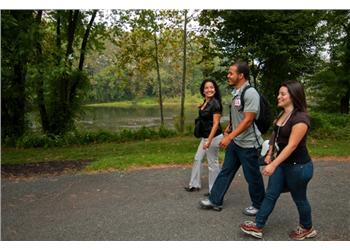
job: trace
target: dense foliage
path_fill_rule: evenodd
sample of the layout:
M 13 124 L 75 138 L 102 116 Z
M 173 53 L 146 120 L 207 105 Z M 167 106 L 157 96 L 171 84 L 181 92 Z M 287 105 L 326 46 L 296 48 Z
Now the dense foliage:
M 74 127 L 74 119 L 89 84 L 89 79 L 84 69 L 84 61 L 88 50 L 95 49 L 93 45 L 98 44 L 97 37 L 103 33 L 94 22 L 97 11 L 64 10 L 48 11 L 27 11 L 17 10 L 15 11 L 2 11 L 1 19 L 2 23 L 2 103 L 2 138 L 20 137 L 25 131 L 25 115 L 32 109 L 39 110 L 43 132 L 47 134 L 63 134 Z
M 181 98 L 181 104 L 186 94 L 198 94 L 199 85 L 203 78 L 211 77 L 217 79 L 224 96 L 229 96 L 226 80 L 227 68 L 231 62 L 239 58 L 247 60 L 251 68 L 251 82 L 274 103 L 277 87 L 281 81 L 293 78 L 299 80 L 305 85 L 311 110 L 349 114 L 350 86 L 350 10 L 204 10 L 200 11 L 166 10 L 114 10 L 110 11 L 84 10 L 6 10 L 1 12 L 1 28 L 2 40 L 1 45 L 2 131 L 2 142 L 15 141 L 23 136 L 31 133 L 27 125 L 28 114 L 34 110 L 40 112 L 40 120 L 43 136 L 48 138 L 61 137 L 70 131 L 74 131 L 76 117 L 83 103 L 91 103 L 124 100 L 136 101 L 141 97 L 157 97 L 161 112 L 163 100 L 167 98 Z M 329 124 L 325 128 L 334 126 Z

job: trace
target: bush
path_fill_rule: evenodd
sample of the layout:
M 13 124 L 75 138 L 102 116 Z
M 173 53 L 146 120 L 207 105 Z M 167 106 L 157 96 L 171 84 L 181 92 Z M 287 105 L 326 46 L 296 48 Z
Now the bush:
M 173 130 L 168 129 L 163 126 L 162 125 L 159 129 L 158 133 L 161 138 L 172 137 L 177 135 L 177 132 Z
M 341 139 L 350 139 L 350 116 L 345 114 L 330 114 L 314 112 L 310 112 L 311 120 L 311 135 L 315 138 L 320 138 Z
M 64 138 L 65 137 L 59 136 L 48 135 L 42 134 L 24 134 L 23 136 L 19 138 L 16 142 L 16 147 L 23 148 L 42 147 L 46 148 L 51 147 L 58 147 L 66 145 Z
M 164 127 L 161 127 L 157 130 L 144 127 L 138 130 L 124 130 L 115 133 L 103 130 L 95 132 L 87 131 L 81 132 L 75 131 L 69 132 L 61 136 L 57 136 L 41 134 L 37 133 L 30 133 L 26 134 L 21 137 L 15 142 L 11 140 L 4 140 L 2 145 L 13 147 L 11 146 L 15 146 L 19 148 L 54 147 L 59 147 L 71 145 L 84 145 L 93 143 L 112 142 L 124 142 L 129 141 L 150 139 L 155 138 L 159 138 L 172 137 L 177 135 L 176 131 L 168 129 Z
M 187 125 L 185 128 L 185 133 L 184 134 L 188 136 L 194 136 L 194 126 L 192 125 Z

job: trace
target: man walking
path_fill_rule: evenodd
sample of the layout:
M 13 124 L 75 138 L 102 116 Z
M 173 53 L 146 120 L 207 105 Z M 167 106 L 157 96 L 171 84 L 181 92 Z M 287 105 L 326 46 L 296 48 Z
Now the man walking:
M 200 201 L 201 208 L 212 209 L 217 211 L 221 211 L 224 197 L 238 169 L 242 165 L 244 175 L 248 185 L 252 205 L 243 210 L 243 214 L 254 216 L 258 211 L 265 195 L 264 185 L 259 165 L 257 148 L 264 142 L 260 132 L 254 123 L 255 118 L 259 116 L 260 97 L 257 91 L 253 88 L 247 89 L 244 95 L 244 108 L 241 104 L 241 94 L 243 89 L 249 85 L 249 68 L 247 62 L 236 62 L 230 66 L 229 71 L 227 76 L 228 80 L 228 84 L 234 88 L 232 93 L 233 97 L 231 107 L 231 124 L 225 129 L 224 136 L 220 143 L 220 147 L 226 149 L 224 161 L 222 169 L 214 183 L 208 198 Z

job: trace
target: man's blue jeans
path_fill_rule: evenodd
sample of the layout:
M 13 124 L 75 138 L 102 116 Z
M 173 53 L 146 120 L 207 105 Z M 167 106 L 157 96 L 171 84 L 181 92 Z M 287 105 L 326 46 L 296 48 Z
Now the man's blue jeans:
M 280 195 L 283 190 L 284 186 L 286 185 L 291 194 L 293 200 L 297 207 L 299 214 L 299 222 L 304 228 L 308 229 L 312 227 L 311 207 L 307 199 L 307 184 L 311 179 L 313 175 L 313 164 L 311 160 L 310 162 L 303 164 L 281 164 L 274 172 L 269 178 L 268 186 L 266 191 L 266 195 L 261 206 L 259 211 L 256 216 L 256 225 L 260 228 L 264 227 L 266 222 L 274 207 L 276 202 Z
M 258 153 L 256 148 L 244 148 L 240 147 L 232 141 L 228 146 L 227 146 L 223 165 L 222 169 L 216 179 L 210 193 L 209 200 L 214 204 L 220 206 L 222 205 L 224 196 L 226 193 L 236 173 L 241 165 L 242 165 L 244 175 L 249 187 L 249 192 L 252 204 L 255 208 L 259 209 L 264 198 L 265 192 L 263 180 L 260 170 L 258 159 Z

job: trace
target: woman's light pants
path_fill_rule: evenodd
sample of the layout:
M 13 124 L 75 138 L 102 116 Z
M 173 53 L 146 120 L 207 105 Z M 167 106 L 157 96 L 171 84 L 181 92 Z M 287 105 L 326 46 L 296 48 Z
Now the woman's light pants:
M 214 137 L 210 146 L 208 149 L 203 149 L 203 145 L 207 142 L 207 138 L 202 138 L 199 145 L 194 159 L 189 187 L 194 187 L 201 188 L 201 171 L 205 154 L 208 162 L 208 173 L 209 193 L 215 181 L 215 180 L 219 173 L 221 169 L 219 163 L 218 157 L 219 149 L 219 144 L 223 137 L 223 135 L 221 134 L 215 137 Z

